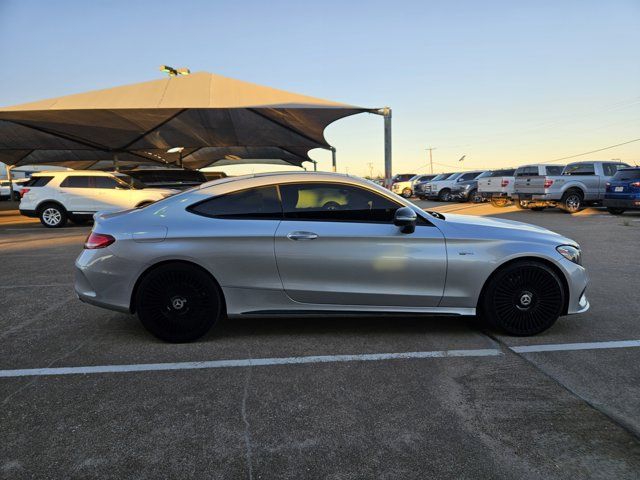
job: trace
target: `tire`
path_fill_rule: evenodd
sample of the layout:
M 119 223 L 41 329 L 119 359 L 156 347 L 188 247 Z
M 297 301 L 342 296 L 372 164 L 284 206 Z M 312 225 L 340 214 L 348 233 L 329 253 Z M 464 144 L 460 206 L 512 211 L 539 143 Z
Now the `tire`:
M 155 268 L 143 277 L 136 291 L 135 306 L 138 317 L 146 329 L 158 338 L 168 342 L 177 343 L 190 342 L 203 336 L 223 316 L 223 302 L 220 290 L 214 280 L 204 271 L 196 267 L 181 263 L 168 263 Z
M 68 219 L 68 215 L 65 209 L 61 205 L 54 203 L 48 203 L 39 208 L 39 218 L 42 224 L 43 225 L 48 228 L 60 228 L 66 225 Z
M 520 209 L 524 210 L 529 208 L 527 205 L 527 204 L 520 200 L 515 200 L 514 203 L 518 209 Z
M 406 198 L 410 198 L 411 197 L 413 193 L 411 189 L 409 188 L 405 188 L 402 192 L 402 197 Z
M 530 207 L 530 210 L 535 211 L 542 211 L 546 209 L 546 207 Z
M 501 208 L 506 207 L 508 203 L 508 199 L 501 197 L 497 197 L 499 198 L 491 198 L 490 201 L 491 205 L 497 208 Z
M 566 212 L 571 214 L 579 212 L 583 206 L 583 195 L 581 191 L 577 190 L 569 190 L 563 194 L 560 203 L 560 207 Z
M 481 314 L 490 325 L 514 336 L 528 336 L 538 334 L 550 328 L 562 313 L 564 308 L 565 296 L 564 286 L 558 275 L 549 267 L 542 263 L 534 261 L 518 261 L 498 270 L 489 280 L 481 299 Z
M 438 200 L 443 202 L 447 202 L 451 201 L 452 198 L 450 189 L 442 189 L 438 194 Z
M 620 215 L 624 213 L 625 209 L 623 208 L 607 207 L 607 210 L 610 214 L 615 215 Z

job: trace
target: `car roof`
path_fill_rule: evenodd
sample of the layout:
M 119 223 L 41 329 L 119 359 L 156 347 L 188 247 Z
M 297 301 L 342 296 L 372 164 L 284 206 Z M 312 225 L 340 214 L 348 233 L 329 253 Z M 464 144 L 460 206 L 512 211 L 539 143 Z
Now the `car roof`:
M 35 172 L 30 176 L 93 176 L 110 176 L 119 172 L 92 171 L 81 170 L 59 171 L 41 171 Z

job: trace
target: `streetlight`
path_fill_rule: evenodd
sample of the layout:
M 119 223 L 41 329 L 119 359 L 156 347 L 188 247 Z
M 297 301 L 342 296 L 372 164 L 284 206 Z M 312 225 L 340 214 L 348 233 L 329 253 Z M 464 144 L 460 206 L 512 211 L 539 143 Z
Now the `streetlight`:
M 167 73 L 170 77 L 175 76 L 181 75 L 185 76 L 190 74 L 190 70 L 188 68 L 184 68 L 176 69 L 170 66 L 166 65 L 161 65 L 160 67 L 160 71 Z
M 184 147 L 174 147 L 167 150 L 167 153 L 178 153 L 179 155 L 179 161 L 178 163 L 181 168 L 183 167 L 182 160 L 182 154 L 184 150 Z

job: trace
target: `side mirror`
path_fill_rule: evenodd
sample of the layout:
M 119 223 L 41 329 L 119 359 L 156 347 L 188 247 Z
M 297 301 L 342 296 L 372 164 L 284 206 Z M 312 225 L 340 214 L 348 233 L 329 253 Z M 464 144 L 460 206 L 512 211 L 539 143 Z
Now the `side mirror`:
M 394 216 L 394 225 L 400 227 L 402 233 L 409 234 L 414 232 L 417 220 L 417 215 L 415 211 L 409 207 L 402 207 L 397 209 Z

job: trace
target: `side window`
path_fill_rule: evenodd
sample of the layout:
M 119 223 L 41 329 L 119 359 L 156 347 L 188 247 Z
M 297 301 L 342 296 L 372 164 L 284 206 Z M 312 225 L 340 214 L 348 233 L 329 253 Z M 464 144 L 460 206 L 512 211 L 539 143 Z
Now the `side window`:
M 350 222 L 392 223 L 396 209 L 402 205 L 400 205 L 385 197 L 376 193 L 357 187 L 346 185 L 327 183 L 306 183 L 302 184 L 285 184 L 280 186 L 285 219 L 291 219 Z
M 547 166 L 546 169 L 546 174 L 550 176 L 557 176 L 562 174 L 562 171 L 564 167 L 560 166 Z
M 603 169 L 605 176 L 611 176 L 615 175 L 617 171 L 621 168 L 629 167 L 627 165 L 623 164 L 614 164 L 606 163 L 604 164 L 603 165 Z
M 577 164 L 567 165 L 564 170 L 563 175 L 595 175 L 595 171 L 594 164 L 587 163 L 585 164 Z
M 23 186 L 28 187 L 41 187 L 46 185 L 49 181 L 53 179 L 53 177 L 51 176 L 35 176 L 23 184 Z
M 111 189 L 115 189 L 119 186 L 118 182 L 114 179 L 109 177 L 103 176 L 94 177 L 94 188 Z
M 239 191 L 215 197 L 196 204 L 187 209 L 191 212 L 200 215 L 214 218 L 233 219 L 282 219 L 282 209 L 277 190 L 275 186 L 266 186 Z
M 535 169 L 531 167 L 519 167 L 515 172 L 515 176 L 518 177 L 533 175 L 533 174 L 537 174 L 537 169 L 533 170 Z
M 66 188 L 90 188 L 90 181 L 91 177 L 87 176 L 67 176 L 59 186 Z

